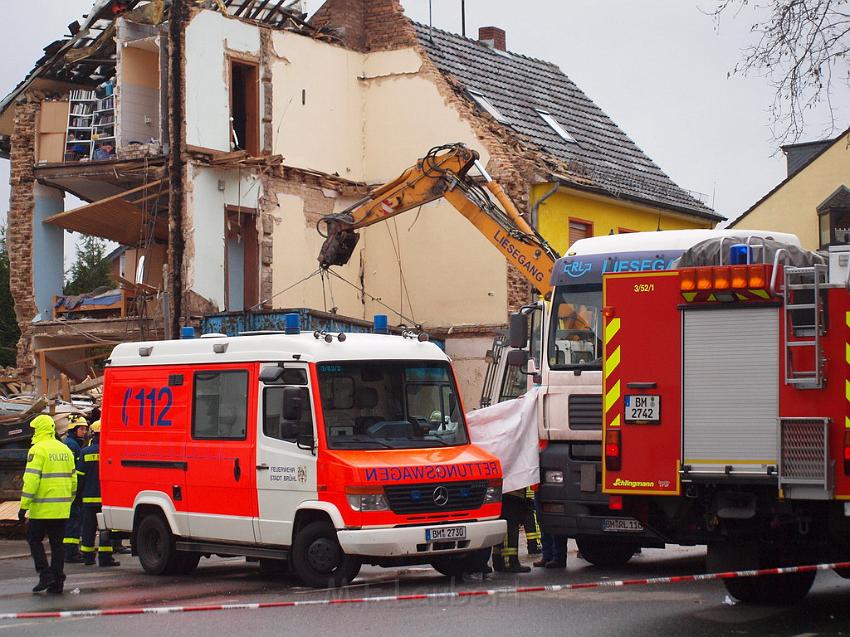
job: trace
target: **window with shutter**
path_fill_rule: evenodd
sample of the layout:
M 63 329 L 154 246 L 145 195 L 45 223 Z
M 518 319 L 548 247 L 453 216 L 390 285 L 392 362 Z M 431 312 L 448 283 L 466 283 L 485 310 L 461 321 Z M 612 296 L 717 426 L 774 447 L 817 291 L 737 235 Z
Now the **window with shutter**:
M 593 236 L 593 224 L 590 222 L 571 218 L 569 221 L 569 244 L 571 245 L 577 241 L 577 240 L 587 238 Z

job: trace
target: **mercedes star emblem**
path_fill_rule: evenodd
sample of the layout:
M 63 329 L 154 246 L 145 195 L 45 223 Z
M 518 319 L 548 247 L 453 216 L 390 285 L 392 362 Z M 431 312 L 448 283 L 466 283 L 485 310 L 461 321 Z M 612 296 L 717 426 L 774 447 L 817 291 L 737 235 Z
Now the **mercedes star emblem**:
M 433 490 L 433 500 L 436 505 L 441 507 L 447 505 L 449 498 L 449 493 L 447 488 L 443 486 L 439 486 Z

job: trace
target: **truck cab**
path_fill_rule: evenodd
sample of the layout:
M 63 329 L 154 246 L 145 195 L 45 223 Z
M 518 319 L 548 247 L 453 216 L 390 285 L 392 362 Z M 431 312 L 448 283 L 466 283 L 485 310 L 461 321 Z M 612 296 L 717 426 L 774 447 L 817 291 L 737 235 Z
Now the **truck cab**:
M 502 540 L 506 525 L 499 519 L 502 475 L 499 460 L 470 443 L 453 369 L 447 356 L 436 345 L 409 335 L 297 333 L 205 336 L 199 339 L 124 344 L 115 347 L 105 374 L 101 458 L 103 500 L 102 525 L 132 536 L 132 545 L 147 573 L 191 572 L 202 554 L 244 555 L 267 565 L 286 565 L 308 586 L 348 583 L 364 563 L 388 566 L 428 562 L 448 576 L 484 567 L 491 547 Z

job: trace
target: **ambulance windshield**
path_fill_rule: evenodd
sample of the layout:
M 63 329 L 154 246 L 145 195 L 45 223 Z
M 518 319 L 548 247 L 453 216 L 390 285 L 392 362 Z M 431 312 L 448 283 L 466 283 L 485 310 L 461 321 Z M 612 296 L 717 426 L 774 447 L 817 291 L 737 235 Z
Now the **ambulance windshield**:
M 468 442 L 466 428 L 451 370 L 447 363 L 431 361 L 400 361 L 358 362 L 343 361 L 318 364 L 319 387 L 329 449 L 419 448 L 462 445 Z
M 548 349 L 549 369 L 574 369 L 601 370 L 603 325 L 601 312 L 602 296 L 602 284 L 590 284 L 557 286 L 553 295 Z

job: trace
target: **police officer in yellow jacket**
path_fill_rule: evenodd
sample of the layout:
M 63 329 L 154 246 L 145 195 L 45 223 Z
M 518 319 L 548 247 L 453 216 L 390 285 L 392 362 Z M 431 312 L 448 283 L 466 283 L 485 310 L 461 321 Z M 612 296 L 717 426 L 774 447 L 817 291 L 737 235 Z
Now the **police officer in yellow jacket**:
M 33 592 L 46 590 L 51 593 L 62 593 L 65 579 L 63 541 L 66 523 L 69 517 L 71 504 L 76 494 L 76 481 L 74 461 L 72 451 L 56 438 L 55 421 L 49 415 L 40 415 L 31 421 L 30 426 L 34 431 L 23 478 L 19 517 L 22 521 L 28 512 L 27 539 L 39 578 Z M 48 537 L 51 549 L 51 560 L 49 566 L 43 545 L 44 535 Z

